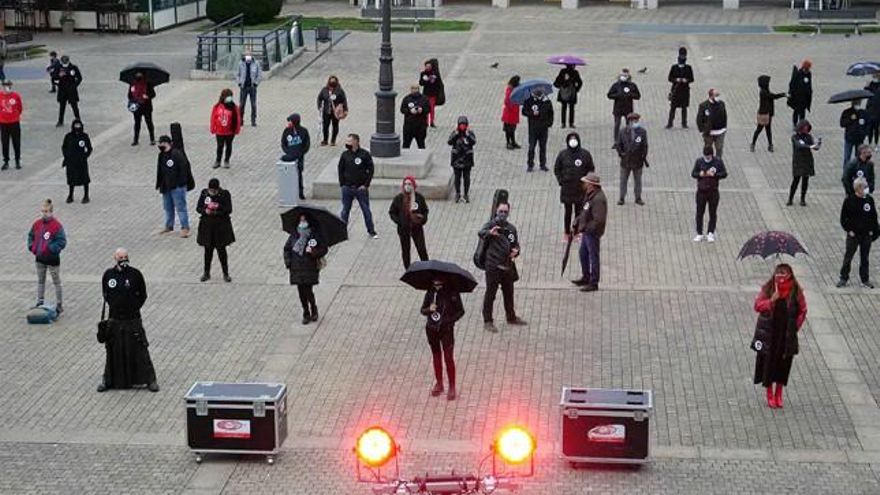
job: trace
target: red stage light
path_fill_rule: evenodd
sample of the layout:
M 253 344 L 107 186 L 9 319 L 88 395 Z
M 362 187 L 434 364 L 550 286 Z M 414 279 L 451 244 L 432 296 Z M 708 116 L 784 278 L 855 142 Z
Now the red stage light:
M 512 465 L 519 465 L 529 460 L 532 456 L 536 448 L 536 442 L 533 435 L 529 431 L 522 427 L 518 426 L 510 426 L 503 429 L 499 434 L 495 442 L 494 447 L 495 452 L 500 456 L 505 463 Z
M 395 457 L 397 450 L 397 446 L 390 434 L 381 427 L 375 426 L 369 428 L 358 437 L 355 448 L 356 455 L 363 463 L 372 468 L 379 468 Z

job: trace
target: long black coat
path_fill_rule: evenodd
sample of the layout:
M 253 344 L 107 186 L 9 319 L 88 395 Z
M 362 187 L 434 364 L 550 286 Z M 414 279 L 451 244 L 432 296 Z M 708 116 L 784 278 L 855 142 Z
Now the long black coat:
M 565 103 L 577 104 L 577 96 L 583 85 L 579 72 L 575 69 L 570 69 L 566 67 L 560 70 L 553 84 L 559 91 L 557 95 L 557 101 Z
M 437 330 L 443 328 L 447 328 L 453 325 L 464 316 L 465 312 L 461 298 L 459 293 L 444 288 L 438 291 L 432 288 L 426 292 L 420 312 L 427 317 L 426 328 L 433 330 Z M 430 308 L 431 304 L 436 304 L 436 311 L 431 312 Z
M 232 212 L 232 201 L 230 192 L 222 189 L 212 196 L 207 189 L 203 189 L 196 205 L 196 211 L 201 215 L 198 228 L 197 243 L 202 246 L 210 248 L 224 247 L 235 242 L 235 238 L 230 216 Z M 216 208 L 209 208 L 213 204 L 218 204 Z
M 471 169 L 474 165 L 474 147 L 476 143 L 475 134 L 469 129 L 463 132 L 456 130 L 451 133 L 447 142 L 451 147 L 450 163 L 453 168 L 458 169 Z
M 635 170 L 642 169 L 647 162 L 646 159 L 648 152 L 648 144 L 647 131 L 642 127 L 637 127 L 628 126 L 621 130 L 618 136 L 617 145 L 616 149 L 620 158 L 620 166 L 625 169 L 630 170 Z
M 813 137 L 809 134 L 805 133 L 797 133 L 792 136 L 791 141 L 793 146 L 792 159 L 792 167 L 793 177 L 811 177 L 815 175 L 814 159 L 811 147 L 814 143 Z
M 313 251 L 309 254 L 304 250 L 302 255 L 296 253 L 293 249 L 294 245 L 299 237 L 298 233 L 291 234 L 284 246 L 283 251 L 284 262 L 289 271 L 289 279 L 291 285 L 315 285 L 319 283 L 319 259 L 327 254 L 328 248 L 318 234 L 313 231 L 308 242 Z
M 676 64 L 671 66 L 668 76 L 668 80 L 672 85 L 669 93 L 671 106 L 676 107 L 688 107 L 690 102 L 690 85 L 694 80 L 693 71 L 691 65 L 685 63 L 682 67 Z M 686 79 L 687 83 L 676 82 L 676 79 Z
M 578 203 L 582 201 L 583 197 L 583 193 L 580 179 L 585 176 L 590 172 L 595 171 L 595 166 L 590 152 L 582 147 L 574 149 L 566 148 L 558 153 L 554 166 L 554 174 L 560 187 L 560 202 L 565 203 Z
M 868 100 L 865 110 L 874 122 L 880 121 L 880 81 L 874 80 L 867 85 L 865 89 L 872 92 L 875 95 Z
M 71 131 L 65 136 L 62 147 L 63 159 L 62 165 L 66 170 L 67 185 L 72 186 L 77 186 L 86 185 L 90 183 L 88 163 L 88 158 L 93 151 L 89 136 L 84 132 L 79 132 Z
M 416 209 L 408 211 L 404 206 L 404 195 L 407 193 L 400 193 L 393 199 L 388 212 L 391 219 L 397 226 L 398 235 L 407 235 L 413 230 L 420 229 L 427 223 L 429 210 L 424 196 L 418 192 L 414 192 L 415 195 Z M 416 215 L 420 220 L 413 222 L 411 218 Z
M 812 101 L 812 73 L 799 69 L 795 66 L 793 66 L 791 78 L 789 84 L 789 96 L 787 102 L 788 106 L 794 109 L 805 109 L 810 110 Z
M 625 116 L 633 112 L 634 108 L 633 103 L 634 100 L 639 100 L 641 95 L 636 84 L 630 81 L 621 81 L 617 80 L 610 88 L 607 94 L 607 98 L 614 101 L 613 110 L 613 115 L 618 116 Z
M 67 68 L 59 64 L 52 73 L 52 78 L 57 81 L 57 101 L 61 103 L 68 102 L 75 103 L 79 102 L 78 87 L 82 81 L 82 75 L 78 67 L 73 64 L 69 64 Z

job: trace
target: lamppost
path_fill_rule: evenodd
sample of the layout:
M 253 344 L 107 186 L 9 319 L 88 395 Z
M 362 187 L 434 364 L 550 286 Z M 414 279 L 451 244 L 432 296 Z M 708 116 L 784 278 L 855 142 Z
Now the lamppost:
M 401 142 L 400 137 L 395 131 L 395 101 L 397 93 L 393 90 L 393 61 L 391 41 L 391 0 L 382 0 L 382 41 L 380 46 L 379 89 L 375 94 L 377 99 L 376 120 L 376 131 L 371 137 L 370 151 L 372 156 L 382 158 L 400 157 Z

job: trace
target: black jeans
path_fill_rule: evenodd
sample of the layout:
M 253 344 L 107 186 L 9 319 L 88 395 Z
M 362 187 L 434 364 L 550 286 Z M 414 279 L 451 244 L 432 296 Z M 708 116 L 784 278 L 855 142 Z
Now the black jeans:
M 570 127 L 574 127 L 575 113 L 575 103 L 569 102 L 560 102 L 561 108 L 561 125 L 564 126 L 566 125 L 566 116 L 568 116 L 568 124 Z
M 876 119 L 872 119 L 869 126 L 868 139 L 868 143 L 880 144 L 880 118 Z
M 80 114 L 78 106 L 78 102 L 71 101 L 67 100 L 62 100 L 59 104 L 59 110 L 58 123 L 63 125 L 67 104 L 70 105 L 76 119 L 80 120 Z
M 700 191 L 698 190 L 696 194 L 696 214 L 695 221 L 697 234 L 703 235 L 703 219 L 707 204 L 709 211 L 709 219 L 707 233 L 714 233 L 716 228 L 717 218 L 717 209 L 720 198 L 719 190 L 715 189 L 716 190 Z
M 233 143 L 235 135 L 230 135 L 226 136 L 216 135 L 216 140 L 217 144 L 216 151 L 216 162 L 219 163 L 223 154 L 224 148 L 225 146 L 225 162 L 229 163 L 232 151 Z
M 4 163 L 9 161 L 9 150 L 10 138 L 11 140 L 16 162 L 20 161 L 20 144 L 21 130 L 20 123 L 12 123 L 8 124 L 0 124 L 0 140 L 2 140 L 2 151 Z
M 533 169 L 534 165 L 535 151 L 537 145 L 539 148 L 539 163 L 541 168 L 546 168 L 547 158 L 546 150 L 548 137 L 548 128 L 543 126 L 532 126 L 530 125 L 528 133 L 527 165 L 529 170 Z
M 517 125 L 515 124 L 511 124 L 503 123 L 503 131 L 505 135 L 506 144 L 511 145 L 516 144 L 515 133 Z
M 563 203 L 564 207 L 564 232 L 569 235 L 571 234 L 572 218 L 577 216 L 580 212 L 583 207 L 583 202 L 567 203 Z
M 806 108 L 794 108 L 792 116 L 793 127 L 796 127 L 799 121 L 805 119 L 806 115 Z
M 415 244 L 416 250 L 419 256 L 420 260 L 425 261 L 429 260 L 425 242 L 424 232 L 422 227 L 415 227 L 408 232 L 398 233 L 401 247 L 401 253 L 404 269 L 409 268 L 411 261 L 411 242 Z
M 304 163 L 304 156 L 298 159 L 297 170 L 298 179 L 299 195 L 299 199 L 304 200 L 305 199 L 304 192 L 304 183 L 303 179 Z
M 483 314 L 484 322 L 493 322 L 493 309 L 495 300 L 499 286 L 501 287 L 507 322 L 517 319 L 514 307 L 514 282 L 512 273 L 498 270 L 488 270 L 485 272 L 487 286 L 483 306 Z
M 244 86 L 240 88 L 240 115 L 243 120 L 245 117 L 247 100 L 250 99 L 251 105 L 251 123 L 256 124 L 257 108 L 257 86 L 250 85 L 248 86 Z
M 859 275 L 862 282 L 869 282 L 869 255 L 872 242 L 870 235 L 864 234 L 858 234 L 854 237 L 847 234 L 845 248 L 844 260 L 840 272 L 840 280 L 848 281 L 852 261 L 856 251 L 858 248 L 860 257 Z
M 329 142 L 335 143 L 339 130 L 339 121 L 333 113 L 322 113 L 322 143 L 328 143 L 328 135 L 332 125 L 332 134 Z
M 687 107 L 678 107 L 670 105 L 669 114 L 668 116 L 667 127 L 672 127 L 676 111 L 677 108 L 681 108 L 681 123 L 682 127 L 687 127 Z
M 297 284 L 298 295 L 303 309 L 304 316 L 317 313 L 317 309 L 314 292 L 313 291 L 313 285 L 309 284 Z
M 134 137 L 133 142 L 138 143 L 141 127 L 141 119 L 143 118 L 148 130 L 151 142 L 155 142 L 155 137 L 154 126 L 152 118 L 152 109 L 145 110 L 143 109 L 137 109 L 139 110 L 133 113 L 134 123 Z
M 409 149 L 414 138 L 415 139 L 418 149 L 425 149 L 425 140 L 427 132 L 427 125 L 410 125 L 404 124 L 403 129 L 403 134 L 402 147 L 405 149 Z
M 454 357 L 454 325 L 447 325 L 436 329 L 426 328 L 426 334 L 429 346 L 432 353 L 432 362 L 436 383 L 442 385 L 443 383 L 443 364 L 445 363 L 450 388 L 455 388 L 456 381 L 456 377 Z
M 464 186 L 464 196 L 469 196 L 470 180 L 470 176 L 471 168 L 453 168 L 454 172 L 454 187 L 456 192 L 456 196 L 461 196 L 461 184 L 463 180 Z
M 214 249 L 216 249 L 221 266 L 224 275 L 228 276 L 229 272 L 228 267 L 228 256 L 225 246 L 219 247 L 204 246 L 204 274 L 210 275 Z
M 805 202 L 805 198 L 808 188 L 809 180 L 809 176 L 804 176 L 802 177 L 794 177 L 790 186 L 789 196 L 788 201 L 790 203 L 792 202 L 796 191 L 798 187 L 799 183 L 801 183 L 801 191 L 800 198 L 802 203 Z

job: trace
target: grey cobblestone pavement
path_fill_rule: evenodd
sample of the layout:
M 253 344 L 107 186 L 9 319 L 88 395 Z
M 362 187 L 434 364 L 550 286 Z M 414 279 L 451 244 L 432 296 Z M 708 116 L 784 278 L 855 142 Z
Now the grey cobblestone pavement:
M 354 32 L 292 80 L 312 51 L 259 89 L 260 124 L 236 138 L 231 170 L 212 170 L 214 139 L 207 133 L 210 108 L 228 81 L 186 81 L 197 25 L 147 37 L 37 35 L 40 42 L 69 53 L 84 73 L 82 113 L 94 144 L 91 205 L 64 204 L 65 183 L 59 150 L 63 132 L 54 128 L 56 106 L 44 80 L 22 78 L 14 82 L 25 99 L 24 170 L 0 172 L 0 339 L 0 493 L 277 493 L 310 494 L 369 493 L 355 484 L 350 445 L 361 428 L 378 422 L 389 426 L 404 446 L 403 474 L 473 469 L 499 427 L 515 420 L 535 430 L 541 448 L 537 476 L 523 493 L 878 493 L 880 473 L 878 292 L 834 288 L 842 254 L 839 107 L 822 103 L 832 93 L 864 82 L 843 76 L 847 63 L 875 52 L 876 37 L 675 34 L 675 26 L 701 24 L 743 26 L 790 22 L 794 14 L 784 9 L 747 8 L 734 13 L 703 6 L 666 7 L 651 13 L 597 5 L 571 12 L 536 5 L 501 10 L 467 4 L 444 9 L 441 15 L 478 21 L 472 33 L 394 33 L 396 88 L 406 88 L 427 56 L 440 58 L 449 99 L 427 141 L 439 166 L 448 166 L 447 134 L 458 114 L 468 114 L 479 139 L 470 205 L 433 201 L 427 231 L 429 254 L 470 267 L 476 230 L 486 218 L 495 187 L 512 191 L 512 219 L 524 239 L 516 306 L 530 326 L 490 335 L 481 329 L 482 288 L 464 298 L 467 312 L 456 333 L 461 398 L 454 403 L 429 399 L 429 360 L 417 294 L 400 283 L 399 246 L 383 200 L 372 205 L 381 239 L 368 241 L 358 208 L 352 212 L 351 240 L 334 249 L 316 292 L 323 319 L 315 326 L 299 326 L 299 308 L 280 259 L 284 236 L 277 216 L 274 168 L 281 128 L 288 113 L 299 110 L 315 144 L 319 141 L 314 97 L 330 72 L 338 75 L 350 98 L 351 112 L 341 132 L 359 132 L 366 143 L 373 128 L 377 36 Z M 587 296 L 571 289 L 577 262 L 560 278 L 562 210 L 552 174 L 524 173 L 525 153 L 504 151 L 499 119 L 504 84 L 509 76 L 553 77 L 545 57 L 567 50 L 588 56 L 576 128 L 593 154 L 612 204 L 618 187 L 606 90 L 621 66 L 649 69 L 635 76 L 644 96 L 636 105 L 649 130 L 651 168 L 645 172 L 645 207 L 611 205 L 603 250 L 602 292 Z M 173 83 L 159 88 L 155 119 L 161 134 L 173 120 L 182 122 L 199 189 L 214 175 L 232 192 L 237 241 L 230 249 L 233 283 L 198 283 L 202 257 L 195 240 L 161 235 L 161 199 L 153 189 L 156 150 L 129 146 L 131 129 L 116 71 L 132 59 L 156 60 L 171 69 Z M 210 459 L 198 468 L 184 446 L 182 395 L 194 381 L 201 380 L 284 380 L 290 387 L 290 437 L 275 467 L 256 459 Z M 774 261 L 734 260 L 744 239 L 770 227 L 797 234 L 811 254 L 794 262 L 811 305 L 784 410 L 765 408 L 761 391 L 752 385 L 753 354 L 747 349 L 754 323 L 751 301 Z M 641 470 L 595 468 L 576 470 L 556 459 L 559 391 L 562 385 L 649 388 L 656 394 L 651 438 L 657 461 Z M 93 338 L 100 307 L 99 277 L 119 244 L 129 247 L 133 264 L 145 273 L 150 296 L 143 314 L 162 390 L 157 395 L 135 390 L 95 394 L 104 354 Z M 731 174 L 722 184 L 718 243 L 693 245 L 693 165 L 702 145 L 695 129 L 664 131 L 668 68 L 679 44 L 687 44 L 696 74 L 690 115 L 709 87 L 720 87 L 731 117 L 724 157 Z M 756 75 L 770 73 L 774 90 L 785 91 L 791 65 L 807 56 L 815 63 L 814 129 L 825 138 L 806 206 L 784 207 L 790 176 L 789 115 L 781 100 L 777 105 L 776 153 L 747 151 L 757 105 Z M 62 261 L 66 313 L 52 326 L 26 326 L 23 311 L 34 301 L 33 261 L 23 247 L 26 231 L 44 197 L 53 197 L 70 239 Z M 314 147 L 306 159 L 306 183 L 334 164 L 340 148 Z M 310 15 L 355 14 L 338 4 L 288 4 L 285 9 Z M 657 24 L 673 34 L 621 33 L 631 24 Z M 567 132 L 555 126 L 550 133 L 550 165 Z M 7 64 L 7 71 L 41 68 L 43 59 Z M 316 201 L 335 211 L 337 201 Z

